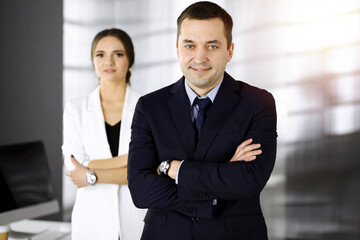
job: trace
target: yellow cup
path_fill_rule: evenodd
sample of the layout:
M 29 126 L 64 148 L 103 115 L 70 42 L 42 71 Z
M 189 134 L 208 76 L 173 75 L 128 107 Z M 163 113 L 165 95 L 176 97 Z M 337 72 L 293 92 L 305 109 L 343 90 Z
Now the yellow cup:
M 10 227 L 4 226 L 0 226 L 0 240 L 8 240 L 9 228 Z

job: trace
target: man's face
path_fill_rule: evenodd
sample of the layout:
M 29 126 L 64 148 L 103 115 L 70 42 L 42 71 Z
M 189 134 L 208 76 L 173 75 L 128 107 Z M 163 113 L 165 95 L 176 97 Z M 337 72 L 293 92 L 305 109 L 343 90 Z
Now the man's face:
M 181 69 L 190 87 L 200 96 L 204 96 L 222 80 L 227 62 L 231 61 L 234 46 L 231 44 L 228 50 L 227 46 L 227 42 L 224 31 L 224 24 L 220 18 L 214 18 L 212 19 L 203 20 L 191 19 L 185 19 L 181 25 L 181 30 L 177 44 L 177 54 Z

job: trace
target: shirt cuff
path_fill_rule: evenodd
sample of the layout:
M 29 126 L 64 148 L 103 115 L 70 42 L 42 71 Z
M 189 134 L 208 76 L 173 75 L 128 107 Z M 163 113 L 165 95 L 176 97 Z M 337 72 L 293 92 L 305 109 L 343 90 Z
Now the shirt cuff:
M 178 180 L 179 172 L 181 166 L 184 160 L 183 159 L 179 165 L 177 172 L 176 179 L 175 178 L 175 183 L 178 184 Z

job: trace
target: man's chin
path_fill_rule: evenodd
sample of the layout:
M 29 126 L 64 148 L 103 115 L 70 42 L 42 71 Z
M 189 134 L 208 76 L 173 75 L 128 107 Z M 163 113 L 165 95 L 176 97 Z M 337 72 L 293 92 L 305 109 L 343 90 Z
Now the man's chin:
M 191 77 L 193 78 L 186 78 L 190 84 L 198 88 L 205 88 L 208 84 L 208 83 L 207 79 L 201 78 L 195 78 Z
M 201 82 L 206 81 L 210 78 L 210 72 L 196 72 L 191 74 L 190 75 L 191 79 L 192 79 L 197 82 Z

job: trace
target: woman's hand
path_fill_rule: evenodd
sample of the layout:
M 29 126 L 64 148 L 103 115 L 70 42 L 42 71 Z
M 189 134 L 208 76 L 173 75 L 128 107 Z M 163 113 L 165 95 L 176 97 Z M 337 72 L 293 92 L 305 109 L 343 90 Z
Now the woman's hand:
M 261 154 L 263 152 L 259 149 L 261 145 L 259 144 L 252 144 L 250 143 L 254 140 L 250 139 L 249 139 L 245 141 L 238 146 L 234 155 L 231 159 L 230 162 L 239 161 L 245 161 L 247 162 L 255 160 L 257 155 Z
M 75 167 L 75 169 L 71 171 L 67 171 L 66 174 L 66 175 L 70 177 L 71 181 L 79 188 L 89 185 L 88 184 L 86 180 L 86 177 L 88 169 L 81 165 L 75 158 L 71 157 L 71 160 L 73 164 Z

